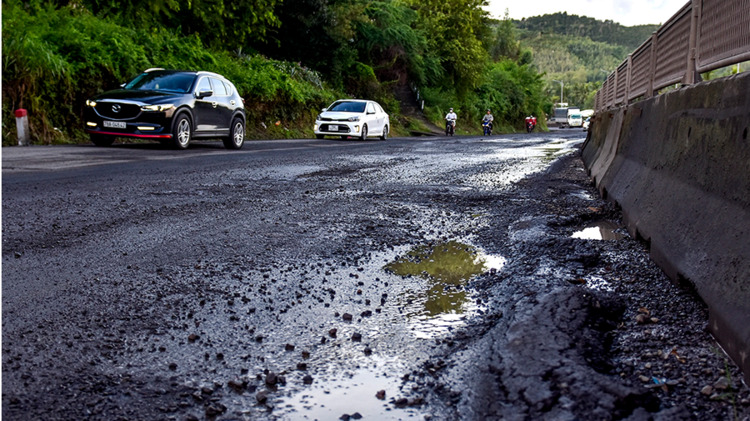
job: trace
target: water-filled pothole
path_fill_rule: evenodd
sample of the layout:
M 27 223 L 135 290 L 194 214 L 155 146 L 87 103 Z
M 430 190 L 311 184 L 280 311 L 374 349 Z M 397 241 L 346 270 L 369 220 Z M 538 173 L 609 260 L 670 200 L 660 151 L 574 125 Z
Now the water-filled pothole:
M 431 245 L 419 246 L 385 266 L 386 270 L 398 276 L 420 278 L 427 284 L 418 290 L 406 290 L 399 299 L 404 303 L 404 315 L 411 320 L 415 337 L 428 338 L 443 334 L 462 323 L 465 315 L 480 308 L 471 300 L 470 294 L 466 289 L 468 282 L 474 277 L 493 269 L 500 270 L 506 262 L 502 256 L 487 255 L 476 247 L 454 241 Z
M 387 361 L 373 357 L 371 365 L 351 371 L 341 372 L 322 383 L 315 382 L 308 388 L 289 397 L 275 413 L 285 419 L 316 420 L 331 420 L 344 419 L 344 413 L 352 419 L 359 418 L 354 414 L 358 414 L 364 419 L 394 419 L 419 418 L 419 410 L 415 407 L 402 407 L 396 403 L 396 400 L 403 397 L 400 387 L 402 382 L 398 375 L 403 368 L 398 361 Z
M 591 240 L 620 240 L 626 237 L 626 235 L 620 232 L 620 228 L 617 224 L 607 221 L 598 221 L 588 225 L 584 228 L 576 232 L 571 237 L 575 238 Z

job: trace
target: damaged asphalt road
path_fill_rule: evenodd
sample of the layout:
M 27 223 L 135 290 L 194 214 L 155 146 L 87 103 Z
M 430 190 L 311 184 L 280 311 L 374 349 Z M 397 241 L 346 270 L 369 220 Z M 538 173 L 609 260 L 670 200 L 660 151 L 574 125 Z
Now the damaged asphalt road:
M 62 159 L 51 156 L 58 147 L 25 149 L 45 154 L 44 164 L 14 158 L 15 149 L 3 153 L 3 353 L 2 416 L 7 419 L 143 419 L 210 420 L 275 419 L 592 420 L 742 420 L 750 418 L 750 393 L 739 372 L 705 330 L 707 311 L 690 290 L 671 284 L 648 258 L 647 245 L 627 236 L 616 207 L 599 199 L 577 155 L 584 133 L 572 130 L 539 134 L 441 139 L 393 139 L 386 142 L 300 141 L 249 142 L 242 151 L 229 153 L 208 142 L 181 153 L 147 145 L 120 145 L 113 148 L 61 147 Z

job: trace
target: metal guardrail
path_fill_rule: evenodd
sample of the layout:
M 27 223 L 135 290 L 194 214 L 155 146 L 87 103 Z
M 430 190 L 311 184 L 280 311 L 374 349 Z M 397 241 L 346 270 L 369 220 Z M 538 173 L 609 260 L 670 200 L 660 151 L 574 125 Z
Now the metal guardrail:
M 626 104 L 635 99 L 651 97 L 661 89 L 676 84 L 689 85 L 701 80 L 699 74 L 745 61 L 750 60 L 750 0 L 691 0 L 656 31 L 608 76 L 601 89 L 596 93 L 595 108 L 597 112 L 620 105 Z

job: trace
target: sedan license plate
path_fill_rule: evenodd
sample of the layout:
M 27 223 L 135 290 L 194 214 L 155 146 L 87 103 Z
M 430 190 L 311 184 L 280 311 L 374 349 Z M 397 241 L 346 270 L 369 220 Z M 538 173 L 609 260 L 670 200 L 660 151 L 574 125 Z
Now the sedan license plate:
M 335 132 L 339 131 L 339 126 L 337 125 L 329 125 L 328 127 L 328 131 Z
M 117 121 L 111 121 L 105 120 L 103 122 L 103 127 L 114 128 L 126 129 L 126 124 L 125 122 Z

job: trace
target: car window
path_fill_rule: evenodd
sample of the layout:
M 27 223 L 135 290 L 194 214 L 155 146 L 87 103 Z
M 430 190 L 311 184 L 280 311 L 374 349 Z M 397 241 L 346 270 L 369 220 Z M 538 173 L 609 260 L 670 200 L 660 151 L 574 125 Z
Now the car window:
M 209 80 L 207 77 L 202 77 L 204 78 L 201 78 L 197 87 L 196 92 L 209 91 L 213 90 L 212 89 Z
M 223 81 L 224 84 L 228 95 L 232 95 L 234 92 L 233 86 L 229 82 L 225 81 Z
M 375 113 L 375 109 L 373 105 L 373 103 L 368 103 L 367 106 L 367 113 L 369 114 L 373 114 Z
M 153 90 L 170 92 L 185 93 L 189 92 L 195 78 L 195 74 L 185 73 L 175 73 L 149 72 L 140 75 L 126 85 L 124 89 L 147 90 Z
M 217 96 L 227 96 L 227 92 L 226 88 L 222 82 L 218 79 L 212 77 L 211 79 L 211 83 L 213 87 L 214 95 Z
M 366 102 L 342 101 L 333 103 L 331 107 L 329 107 L 328 111 L 348 112 L 357 113 L 361 113 L 365 111 Z
M 376 111 L 380 113 L 385 113 L 385 112 L 380 105 L 381 104 L 375 103 Z

